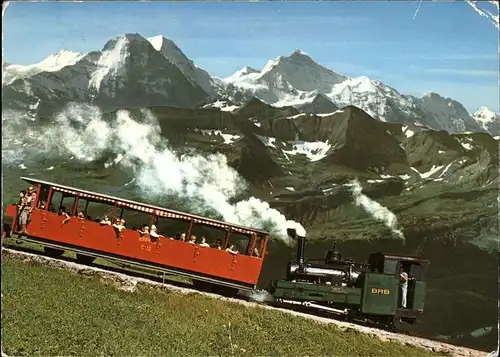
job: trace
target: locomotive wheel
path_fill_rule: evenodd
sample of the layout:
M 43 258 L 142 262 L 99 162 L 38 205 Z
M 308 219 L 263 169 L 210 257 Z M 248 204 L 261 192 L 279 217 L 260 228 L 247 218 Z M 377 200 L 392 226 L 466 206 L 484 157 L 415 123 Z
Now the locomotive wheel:
M 62 256 L 64 252 L 63 250 L 58 249 L 50 247 L 44 247 L 44 252 L 49 256 L 53 258 L 58 258 Z
M 95 259 L 95 257 L 90 256 L 77 253 L 76 256 L 77 261 L 80 263 L 87 265 L 89 265 L 93 263 Z

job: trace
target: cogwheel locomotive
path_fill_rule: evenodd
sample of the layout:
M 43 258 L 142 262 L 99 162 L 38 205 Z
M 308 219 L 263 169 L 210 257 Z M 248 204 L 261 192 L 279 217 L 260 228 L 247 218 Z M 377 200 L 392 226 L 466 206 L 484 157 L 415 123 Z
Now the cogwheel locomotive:
M 344 260 L 334 244 L 333 249 L 327 252 L 325 259 L 304 260 L 305 238 L 297 235 L 295 230 L 289 228 L 288 233 L 290 237 L 297 240 L 297 259 L 288 263 L 285 279 L 271 282 L 268 290 L 277 304 L 284 306 L 289 305 L 300 305 L 312 309 L 331 313 L 362 322 L 369 322 L 390 327 L 394 326 L 396 318 L 401 322 L 414 324 L 423 312 L 425 300 L 426 286 L 424 279 L 424 272 L 429 262 L 427 260 L 415 257 L 382 253 L 374 253 L 369 256 L 367 264 L 358 264 L 350 260 Z

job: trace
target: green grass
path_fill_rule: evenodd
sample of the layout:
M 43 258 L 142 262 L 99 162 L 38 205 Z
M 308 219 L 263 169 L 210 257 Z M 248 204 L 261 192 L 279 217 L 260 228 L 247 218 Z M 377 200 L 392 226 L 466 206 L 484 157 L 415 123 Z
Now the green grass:
M 390 342 L 385 342 L 352 330 L 342 331 L 331 325 L 322 325 L 305 319 L 280 312 L 248 307 L 195 294 L 184 294 L 138 285 L 138 290 L 132 293 L 119 290 L 110 282 L 31 262 L 24 262 L 4 255 L 2 261 L 2 346 L 8 355 L 30 355 L 140 356 L 205 356 L 222 355 L 253 356 L 257 355 L 314 356 L 425 356 L 438 355 L 425 350 Z
M 163 273 L 157 270 L 131 265 L 127 265 L 108 259 L 96 258 L 93 264 L 100 268 L 106 269 L 107 268 L 113 268 L 140 274 L 144 277 L 156 278 L 160 277 L 165 280 L 165 283 L 173 282 L 177 282 L 185 284 L 192 284 L 191 279 L 176 275 L 163 275 Z M 28 252 L 35 254 L 38 252 L 44 252 L 43 245 L 35 243 L 23 241 L 19 241 L 13 238 L 4 238 L 2 241 L 2 245 L 6 248 L 12 248 L 14 249 L 19 248 L 28 250 Z M 76 253 L 66 250 L 62 256 L 74 260 L 76 263 Z

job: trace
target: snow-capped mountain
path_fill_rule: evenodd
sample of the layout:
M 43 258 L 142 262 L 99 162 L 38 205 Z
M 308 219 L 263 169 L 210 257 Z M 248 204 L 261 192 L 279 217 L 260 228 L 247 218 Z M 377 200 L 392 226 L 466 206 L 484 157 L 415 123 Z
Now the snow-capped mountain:
M 273 61 L 269 61 L 260 72 L 247 66 L 233 75 L 225 79 L 226 83 L 231 84 L 237 87 L 242 91 L 252 95 L 269 104 L 276 106 L 281 106 L 298 105 L 310 102 L 320 93 L 325 94 L 336 84 L 344 82 L 348 77 L 342 75 L 334 72 L 318 64 L 304 52 L 300 50 L 296 50 L 289 56 L 281 56 Z
M 29 65 L 25 66 L 12 64 L 4 62 L 3 65 L 3 70 L 2 79 L 3 85 L 7 85 L 11 83 L 16 79 L 29 77 L 42 72 L 53 72 L 58 71 L 67 66 L 75 63 L 85 55 L 84 53 L 75 52 L 64 49 L 55 54 L 51 55 L 42 61 L 33 65 Z
M 450 98 L 445 98 L 436 93 L 428 92 L 418 99 L 418 105 L 424 114 L 428 122 L 433 121 L 437 126 L 430 125 L 434 129 L 438 129 L 445 130 L 449 132 L 480 131 L 485 131 L 482 126 L 479 125 L 463 106 L 462 104 Z
M 222 79 L 213 76 L 190 60 L 173 41 L 162 36 L 145 38 L 137 34 L 127 34 L 108 41 L 102 50 L 84 54 L 63 50 L 34 65 L 22 66 L 3 62 L 3 100 L 4 108 L 28 110 L 39 116 L 60 110 L 63 105 L 72 101 L 96 104 L 105 110 L 129 107 L 170 106 L 181 107 L 208 106 L 231 108 L 242 105 L 254 97 L 275 107 L 292 106 L 303 112 L 325 113 L 350 105 L 358 106 L 376 119 L 387 122 L 412 123 L 416 122 L 433 129 L 454 132 L 489 130 L 483 119 L 475 120 L 460 103 L 435 93 L 429 93 L 419 98 L 401 93 L 380 81 L 363 76 L 351 78 L 333 71 L 319 64 L 303 51 L 296 50 L 288 56 L 281 56 L 268 62 L 261 71 L 248 66 L 229 77 Z
M 479 124 L 483 129 L 487 130 L 490 134 L 495 136 L 500 134 L 500 115 L 483 106 L 480 109 L 473 113 L 473 117 Z
M 467 112 L 461 104 L 448 98 L 444 98 L 436 94 L 426 95 L 420 98 L 401 94 L 395 89 L 377 80 L 373 80 L 365 76 L 351 78 L 334 72 L 320 65 L 301 50 L 297 50 L 287 57 L 280 57 L 270 62 L 260 71 L 247 67 L 224 79 L 226 83 L 236 86 L 241 91 L 274 106 L 293 106 L 297 108 L 303 107 L 311 103 L 320 95 L 329 100 L 338 107 L 353 105 L 362 109 L 378 120 L 389 122 L 397 122 L 412 123 L 417 121 L 434 129 L 454 132 L 483 130 Z
M 38 115 L 46 115 L 59 109 L 68 102 L 83 102 L 96 104 L 105 110 L 121 108 L 160 106 L 165 105 L 170 106 L 191 107 L 208 96 L 202 87 L 183 74 L 181 70 L 161 53 L 145 38 L 137 34 L 127 34 L 108 41 L 102 50 L 83 54 L 58 54 L 50 57 L 38 64 L 19 71 L 19 66 L 10 65 L 6 67 L 3 85 L 4 94 L 3 99 L 4 107 L 12 109 L 31 109 L 36 105 Z M 9 82 L 4 80 L 10 78 Z

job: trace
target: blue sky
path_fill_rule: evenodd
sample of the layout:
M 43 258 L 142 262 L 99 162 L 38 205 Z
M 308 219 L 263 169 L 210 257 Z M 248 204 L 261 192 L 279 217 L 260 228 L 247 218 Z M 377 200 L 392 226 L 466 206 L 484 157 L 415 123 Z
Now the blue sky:
M 483 105 L 499 112 L 498 71 L 498 29 L 463 2 L 422 2 L 417 17 L 413 20 L 419 1 L 385 2 L 350 2 L 109 2 L 43 2 L 9 3 L 3 22 L 3 57 L 5 61 L 18 64 L 32 64 L 63 48 L 84 52 L 101 49 L 109 39 L 127 33 L 139 33 L 145 37 L 163 35 L 171 39 L 197 64 L 216 76 L 225 77 L 247 65 L 260 69 L 270 60 L 282 55 L 289 55 L 298 47 L 319 63 L 335 71 L 351 76 L 365 75 L 373 79 L 378 79 L 406 94 L 420 95 L 427 91 L 433 91 L 460 101 L 471 112 Z

